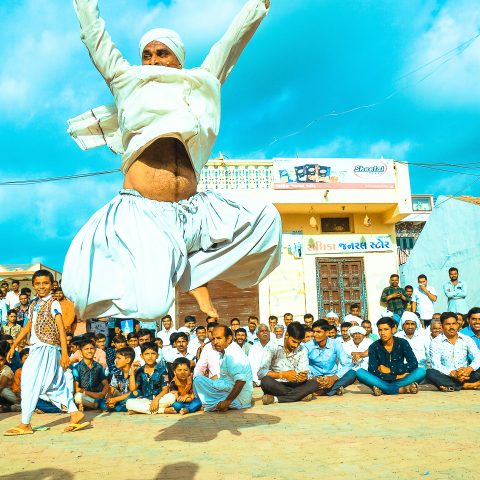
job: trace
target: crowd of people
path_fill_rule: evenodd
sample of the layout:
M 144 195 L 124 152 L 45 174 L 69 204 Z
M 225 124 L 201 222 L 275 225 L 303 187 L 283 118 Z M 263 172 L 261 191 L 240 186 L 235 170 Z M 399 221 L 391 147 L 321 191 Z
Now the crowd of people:
M 362 315 L 360 304 L 351 304 L 349 313 L 341 319 L 333 310 L 317 321 L 308 312 L 298 322 L 291 313 L 284 313 L 282 320 L 272 314 L 264 324 L 252 314 L 242 326 L 242 319 L 233 318 L 226 322 L 207 317 L 205 325 L 198 324 L 194 316 L 186 316 L 178 330 L 171 316 L 164 316 L 159 326 L 154 322 L 143 323 L 135 319 L 97 319 L 88 323 L 88 331 L 77 335 L 74 308 L 48 270 L 35 273 L 33 280 L 35 298 L 29 288 L 20 289 L 18 282 L 0 285 L 0 302 L 7 305 L 6 319 L 2 323 L 0 347 L 0 412 L 22 411 L 21 426 L 6 431 L 7 436 L 33 433 L 30 422 L 33 413 L 69 412 L 72 418 L 66 431 L 74 431 L 89 425 L 84 420 L 84 409 L 145 414 L 187 414 L 199 411 L 221 411 L 251 407 L 253 388 L 260 387 L 263 392 L 263 404 L 314 400 L 320 396 L 341 396 L 349 385 L 358 382 L 369 387 L 373 395 L 417 394 L 421 383 L 430 383 L 443 392 L 480 388 L 480 307 L 471 307 L 465 315 L 453 311 L 425 314 L 425 299 L 414 297 L 398 286 L 398 276 L 394 274 L 380 301 L 391 310 L 373 323 Z M 422 295 L 421 284 L 429 294 L 435 294 L 420 275 L 417 295 Z M 432 304 L 436 301 L 424 292 Z

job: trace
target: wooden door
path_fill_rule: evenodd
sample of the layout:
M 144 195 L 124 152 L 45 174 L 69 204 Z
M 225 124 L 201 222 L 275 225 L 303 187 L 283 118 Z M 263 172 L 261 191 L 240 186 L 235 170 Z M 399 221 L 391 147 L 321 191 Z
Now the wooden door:
M 239 318 L 242 326 L 246 325 L 248 316 L 252 315 L 259 316 L 259 291 L 258 286 L 245 289 L 239 289 L 231 284 L 223 281 L 212 281 L 208 285 L 213 304 L 219 313 L 220 322 L 225 324 L 230 325 L 230 320 L 235 317 Z M 176 327 L 183 326 L 183 321 L 186 315 L 194 315 L 197 319 L 197 324 L 205 325 L 206 315 L 198 309 L 197 303 L 191 295 L 181 292 L 177 286 L 175 302 L 176 310 Z
M 363 259 L 359 258 L 316 258 L 317 280 L 318 312 L 319 317 L 324 317 L 331 309 L 342 318 L 349 313 L 349 308 L 351 304 L 356 303 L 360 304 L 362 314 L 366 319 L 367 309 L 367 303 L 363 264 Z

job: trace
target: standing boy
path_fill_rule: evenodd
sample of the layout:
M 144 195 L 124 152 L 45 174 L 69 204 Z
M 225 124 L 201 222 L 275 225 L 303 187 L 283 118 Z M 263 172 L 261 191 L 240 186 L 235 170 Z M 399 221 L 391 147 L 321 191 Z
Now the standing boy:
M 63 324 L 60 305 L 51 295 L 53 276 L 49 270 L 39 270 L 33 274 L 32 282 L 38 297 L 31 303 L 27 323 L 14 342 L 7 356 L 7 361 L 11 360 L 17 346 L 23 338 L 30 334 L 30 354 L 23 366 L 21 382 L 22 398 L 21 402 L 22 414 L 22 423 L 17 427 L 9 429 L 4 435 L 9 436 L 32 434 L 33 430 L 30 421 L 40 395 L 47 395 L 51 401 L 59 408 L 66 407 L 71 417 L 71 423 L 63 431 L 72 432 L 85 428 L 90 422 L 81 422 L 84 417 L 83 413 L 79 412 L 73 400 L 73 395 L 64 373 L 69 366 L 66 338 Z
M 2 331 L 2 335 L 10 335 L 15 340 L 20 332 L 22 327 L 17 324 L 17 311 L 14 309 L 10 309 L 7 314 L 7 324 L 3 326 Z

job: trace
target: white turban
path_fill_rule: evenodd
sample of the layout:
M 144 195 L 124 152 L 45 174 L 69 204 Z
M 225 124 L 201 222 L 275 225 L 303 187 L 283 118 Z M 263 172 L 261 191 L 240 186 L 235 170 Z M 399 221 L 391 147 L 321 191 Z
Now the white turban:
M 337 318 L 337 319 L 339 318 L 337 314 L 333 311 L 331 311 L 327 313 L 326 318 Z
M 355 333 L 359 333 L 363 335 L 366 335 L 367 332 L 366 331 L 363 327 L 359 326 L 353 326 L 349 328 L 348 332 L 350 336 Z
M 161 42 L 165 45 L 174 53 L 182 67 L 184 66 L 186 54 L 184 45 L 182 40 L 178 33 L 170 29 L 159 28 L 148 31 L 141 39 L 139 46 L 140 54 L 141 58 L 144 49 L 150 42 L 155 41 Z

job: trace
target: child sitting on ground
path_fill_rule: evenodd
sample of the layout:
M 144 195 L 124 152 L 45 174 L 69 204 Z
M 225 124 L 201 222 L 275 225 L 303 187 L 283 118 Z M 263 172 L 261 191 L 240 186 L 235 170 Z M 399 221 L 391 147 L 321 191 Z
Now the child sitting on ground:
M 74 380 L 74 401 L 78 406 L 80 411 L 83 411 L 83 407 L 97 409 L 99 401 L 105 397 L 108 391 L 109 387 L 104 370 L 100 364 L 93 360 L 96 349 L 94 342 L 90 340 L 85 340 L 80 347 L 83 359 L 75 365 L 72 369 Z
M 141 356 L 145 363 L 145 366 L 140 366 L 140 362 L 135 362 L 130 377 L 130 388 L 132 392 L 138 391 L 139 398 L 132 398 L 127 401 L 126 408 L 130 412 L 149 414 L 164 413 L 165 409 L 173 404 L 176 399 L 175 395 L 169 392 L 167 377 L 167 372 L 163 363 L 157 364 L 158 352 L 158 346 L 151 341 L 141 345 Z
M 96 347 L 95 340 L 95 334 L 90 333 L 86 333 L 80 337 L 79 341 L 74 341 L 77 345 L 81 345 L 85 340 L 91 341 L 95 347 L 95 352 L 93 360 L 100 364 L 105 370 L 107 366 L 106 361 L 106 355 L 105 351 L 101 349 Z M 76 364 L 82 360 L 81 349 L 77 349 L 70 357 L 70 365 Z
M 169 386 L 170 392 L 174 394 L 176 398 L 176 400 L 171 407 L 166 407 L 164 413 L 172 414 L 179 413 L 182 415 L 189 413 L 193 413 L 200 410 L 202 406 L 201 402 L 194 394 L 192 385 L 193 379 L 191 370 L 190 361 L 186 358 L 178 358 L 173 363 L 173 367 L 174 377 Z
M 115 335 L 111 342 L 112 347 L 107 347 L 105 351 L 106 353 L 107 370 L 106 374 L 109 381 L 111 380 L 113 374 L 117 368 L 115 364 L 116 358 L 116 353 L 118 349 L 125 348 L 127 344 L 126 338 L 122 335 Z
M 135 347 L 139 346 L 139 341 L 137 333 L 133 332 L 129 332 L 127 336 L 127 342 L 128 346 L 132 348 L 137 348 Z
M 13 383 L 14 375 L 10 367 L 6 363 L 6 354 L 2 351 L 0 351 L 0 399 L 4 400 L 3 405 L 0 405 L 0 411 L 12 411 L 12 405 L 17 405 L 18 401 L 17 397 L 11 388 Z
M 130 372 L 132 370 L 132 363 L 135 357 L 135 351 L 130 347 L 125 347 L 117 350 L 115 363 L 116 367 L 110 382 L 109 390 L 105 399 L 100 401 L 99 406 L 103 411 L 127 412 L 126 403 L 127 401 L 132 395 L 130 387 Z
M 102 333 L 96 333 L 94 338 L 96 347 L 101 350 L 106 351 L 106 344 L 107 342 L 106 335 Z
M 30 349 L 26 348 L 19 352 L 21 367 L 14 372 L 14 377 L 12 385 L 12 390 L 20 401 L 21 397 L 21 378 L 22 368 L 25 361 L 28 357 L 29 354 L 29 350 Z

